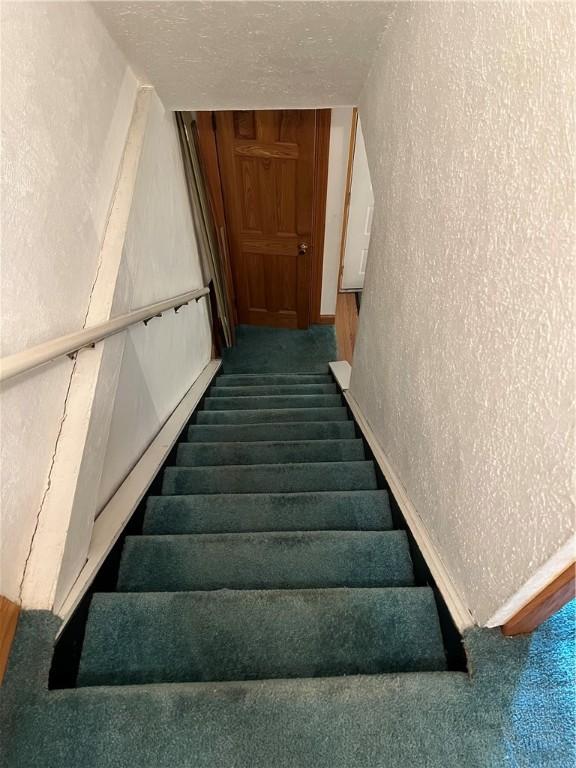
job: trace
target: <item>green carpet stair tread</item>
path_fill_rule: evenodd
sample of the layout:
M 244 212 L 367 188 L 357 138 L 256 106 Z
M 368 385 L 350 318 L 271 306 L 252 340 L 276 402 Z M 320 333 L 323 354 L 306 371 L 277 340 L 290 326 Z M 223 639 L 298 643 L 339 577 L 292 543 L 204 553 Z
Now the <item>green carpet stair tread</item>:
M 222 590 L 207 592 L 144 593 L 98 593 L 93 596 L 88 618 L 78 677 L 78 686 L 306 677 L 417 671 L 440 671 L 447 668 L 432 589 L 425 587 L 403 588 L 276 590 Z
M 216 397 L 206 397 L 203 404 L 203 409 L 208 411 L 213 410 L 254 410 L 261 409 L 265 410 L 293 408 L 311 408 L 338 407 L 342 405 L 342 399 L 340 394 L 320 395 L 281 395 L 277 396 L 271 395 L 266 396 Z
M 332 385 L 335 381 L 330 373 L 320 374 L 302 374 L 286 373 L 284 374 L 220 374 L 214 380 L 214 386 L 219 387 L 235 387 L 264 386 L 310 385 Z
M 180 466 L 208 466 L 229 465 L 276 464 L 300 462 L 360 461 L 366 459 L 362 439 L 347 439 L 340 440 L 292 441 L 277 441 L 245 443 L 181 443 L 177 449 L 176 464 Z
M 324 421 L 345 421 L 349 419 L 347 408 L 343 407 L 304 408 L 299 408 L 240 410 L 231 411 L 225 410 L 218 411 L 210 410 L 198 411 L 196 418 L 196 424 L 245 424 L 268 423 L 300 422 L 309 421 L 315 422 Z
M 378 587 L 413 586 L 414 578 L 407 537 L 404 531 L 369 532 L 347 531 L 283 532 L 182 535 L 128 536 L 125 541 L 120 564 L 117 590 L 129 592 L 161 592 L 228 589 L 296 589 L 342 587 Z
M 186 437 L 188 442 L 246 442 L 284 440 L 314 440 L 351 439 L 356 436 L 355 426 L 352 421 L 332 421 L 330 422 L 294 422 L 278 423 L 244 424 L 237 425 L 231 424 L 196 424 L 189 426 Z
M 199 493 L 205 494 L 238 493 L 262 493 L 337 490 L 376 490 L 377 484 L 373 461 L 355 461 L 353 462 L 318 462 L 314 463 L 268 464 L 198 467 L 167 467 L 164 472 L 162 488 L 162 494 Z
M 251 397 L 260 396 L 307 395 L 320 395 L 337 394 L 338 390 L 336 384 L 307 384 L 265 385 L 225 386 L 214 385 L 209 389 L 209 397 L 242 397 L 247 396 Z
M 272 531 L 335 530 L 390 530 L 393 526 L 388 494 L 385 490 L 361 490 L 357 491 L 336 491 L 272 494 L 274 493 L 202 495 L 152 496 L 147 499 L 143 525 L 143 534 L 204 533 L 222 533 Z

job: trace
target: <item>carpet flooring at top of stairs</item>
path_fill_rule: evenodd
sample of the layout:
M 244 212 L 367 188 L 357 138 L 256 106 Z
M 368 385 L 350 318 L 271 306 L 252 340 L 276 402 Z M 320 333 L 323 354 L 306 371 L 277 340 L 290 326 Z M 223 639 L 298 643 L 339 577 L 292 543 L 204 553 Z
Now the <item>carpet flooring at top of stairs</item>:
M 237 329 L 237 344 L 222 353 L 225 374 L 248 373 L 262 374 L 279 373 L 327 373 L 327 364 L 338 359 L 334 326 L 330 325 L 315 325 L 306 330 L 292 330 L 240 325 Z

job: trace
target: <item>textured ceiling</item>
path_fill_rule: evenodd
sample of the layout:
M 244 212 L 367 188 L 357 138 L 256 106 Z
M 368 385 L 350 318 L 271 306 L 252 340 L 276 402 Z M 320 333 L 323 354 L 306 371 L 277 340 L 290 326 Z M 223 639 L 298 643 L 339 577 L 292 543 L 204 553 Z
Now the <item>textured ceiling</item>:
M 355 104 L 382 34 L 389 24 L 394 5 L 386 2 L 298 2 L 245 2 L 235 0 L 231 2 L 95 2 L 94 7 L 141 79 L 154 85 L 167 108 L 176 109 L 314 107 Z

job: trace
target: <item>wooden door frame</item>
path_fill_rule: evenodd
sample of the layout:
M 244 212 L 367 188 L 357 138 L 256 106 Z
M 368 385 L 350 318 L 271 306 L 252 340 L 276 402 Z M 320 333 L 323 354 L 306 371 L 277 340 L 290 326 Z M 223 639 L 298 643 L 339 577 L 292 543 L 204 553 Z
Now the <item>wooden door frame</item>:
M 334 323 L 334 316 L 328 316 L 326 321 L 321 314 L 321 305 L 326 214 L 331 116 L 331 109 L 316 109 L 315 133 L 314 176 L 312 235 L 312 248 L 313 258 L 311 267 L 312 271 L 310 282 L 310 322 L 316 324 L 324 322 Z
M 231 319 L 233 339 L 235 339 L 235 327 L 238 323 L 237 309 L 234 284 L 231 265 L 229 243 L 219 165 L 212 112 L 196 112 L 195 119 L 197 132 L 200 166 L 203 174 L 215 224 L 218 241 L 226 276 L 228 299 L 233 315 Z
M 352 114 L 350 135 L 346 184 L 345 189 L 345 198 L 342 222 L 342 228 L 340 248 L 340 257 L 338 279 L 338 293 L 343 292 L 341 287 L 344 268 L 344 261 L 347 237 L 352 184 L 358 120 L 358 109 L 354 106 Z
M 309 324 L 328 322 L 335 322 L 333 316 L 328 316 L 328 320 L 321 316 L 321 303 L 327 192 L 331 117 L 331 109 L 317 109 L 315 124 L 313 202 L 311 245 L 312 256 L 309 279 L 310 290 L 309 311 Z M 232 290 L 231 300 L 234 308 L 234 322 L 237 323 L 237 308 L 232 279 L 232 268 L 230 258 L 229 239 L 221 176 L 217 152 L 214 115 L 214 111 L 201 111 L 196 113 L 201 165 L 212 204 L 218 232 L 223 232 L 223 241 L 224 259 Z

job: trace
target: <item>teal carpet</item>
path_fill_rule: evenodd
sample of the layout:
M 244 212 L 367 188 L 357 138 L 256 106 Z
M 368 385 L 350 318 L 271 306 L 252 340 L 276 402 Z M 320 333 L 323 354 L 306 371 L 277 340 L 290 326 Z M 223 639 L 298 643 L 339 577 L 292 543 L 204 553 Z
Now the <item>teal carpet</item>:
M 234 347 L 224 350 L 223 355 L 225 373 L 257 374 L 260 379 L 260 374 L 288 373 L 325 373 L 329 362 L 338 360 L 334 325 L 316 325 L 307 330 L 292 330 L 240 325 L 237 329 L 237 342 Z M 262 385 L 270 383 L 270 378 L 260 381 Z
M 8 768 L 353 768 L 570 768 L 575 764 L 574 735 L 574 646 L 575 606 L 572 602 L 529 637 L 503 638 L 498 630 L 474 630 L 464 638 L 472 674 L 449 672 L 389 674 L 302 679 L 90 687 L 47 692 L 46 684 L 56 620 L 48 614 L 29 612 L 22 620 L 2 694 L 6 710 L 0 760 Z
M 574 605 L 568 606 L 529 638 L 505 639 L 498 631 L 476 630 L 464 637 L 470 673 L 449 670 L 434 592 L 416 579 L 406 532 L 394 529 L 388 494 L 378 487 L 376 472 L 328 372 L 327 361 L 333 357 L 333 329 L 324 327 L 305 332 L 240 329 L 238 349 L 227 353 L 225 365 L 181 440 L 172 465 L 164 468 L 160 494 L 147 498 L 141 531 L 127 536 L 122 544 L 115 590 L 93 593 L 81 645 L 76 687 L 48 691 L 48 675 L 58 621 L 48 613 L 32 612 L 22 615 L 2 695 L 2 764 L 10 768 L 381 768 L 563 767 L 574 765 L 573 728 Z
M 317 589 L 325 587 L 344 587 L 411 586 L 414 582 L 405 531 L 321 530 L 312 532 L 263 532 L 185 535 L 130 536 L 126 538 L 117 587 L 118 591 L 133 592 L 239 589 L 255 590 L 296 589 Z
M 144 534 L 196 533 L 337 530 L 386 530 L 392 528 L 392 520 L 386 491 L 356 491 L 353 496 L 346 492 L 330 491 L 300 493 L 236 494 L 220 494 L 216 506 L 212 495 L 197 494 L 193 496 L 179 495 L 152 497 L 148 500 L 143 530 Z

